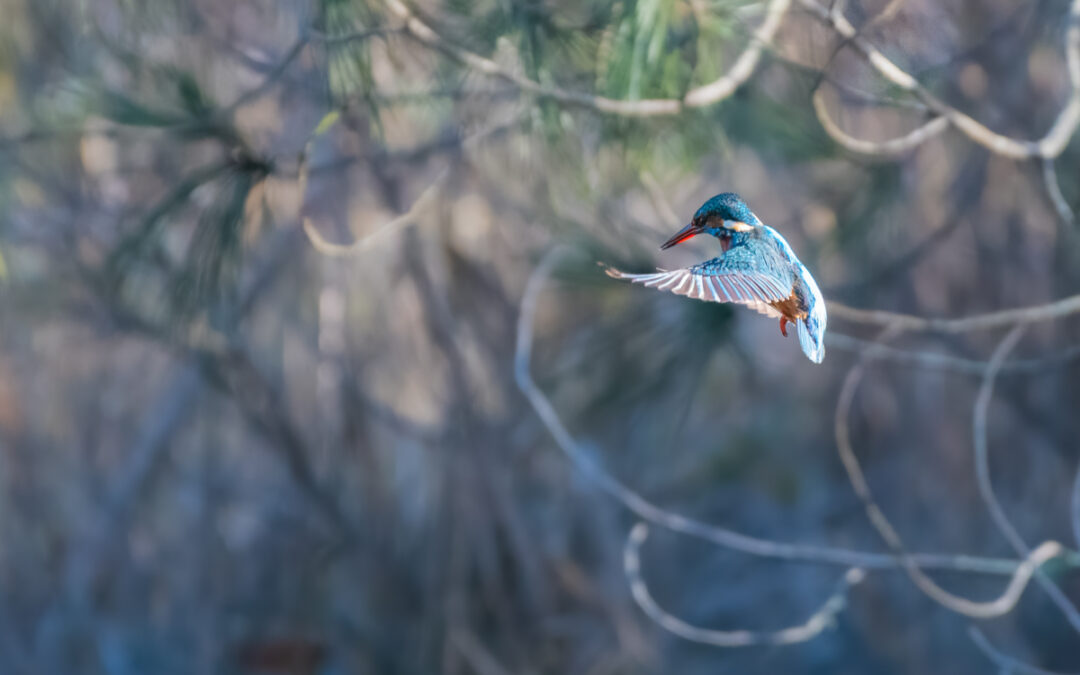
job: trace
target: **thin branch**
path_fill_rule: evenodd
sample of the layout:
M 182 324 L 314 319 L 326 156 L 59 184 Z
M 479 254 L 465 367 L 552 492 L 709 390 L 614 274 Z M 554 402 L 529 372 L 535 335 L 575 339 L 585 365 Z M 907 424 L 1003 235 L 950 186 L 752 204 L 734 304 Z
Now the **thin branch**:
M 834 625 L 836 617 L 845 607 L 848 591 L 865 579 L 865 571 L 855 566 L 845 573 L 833 594 L 802 624 L 774 631 L 728 630 L 705 629 L 691 625 L 663 610 L 651 595 L 641 573 L 640 550 L 648 535 L 648 526 L 640 521 L 631 529 L 624 550 L 624 570 L 630 585 L 632 595 L 640 608 L 657 624 L 683 639 L 713 646 L 730 648 L 760 645 L 789 645 L 808 641 Z
M 685 106 L 693 108 L 712 105 L 728 97 L 752 75 L 760 59 L 763 46 L 770 43 L 790 5 L 790 0 L 771 0 L 767 7 L 765 19 L 752 37 L 750 43 L 736 60 L 730 71 L 713 82 L 690 90 L 684 97 Z
M 403 214 L 394 218 L 370 233 L 349 244 L 336 244 L 325 239 L 318 231 L 309 218 L 302 218 L 303 229 L 313 247 L 320 253 L 332 257 L 344 257 L 357 255 L 366 250 L 381 237 L 399 228 L 412 223 L 433 204 L 449 174 L 444 170 L 421 194 L 409 209 Z
M 836 317 L 856 323 L 883 326 L 893 326 L 906 332 L 960 333 L 1011 326 L 1020 323 L 1033 323 L 1050 321 L 1080 313 L 1080 293 L 1049 303 L 1005 310 L 955 319 L 928 318 L 877 310 L 858 309 L 836 302 L 827 303 L 830 317 Z
M 607 114 L 631 117 L 646 117 L 679 114 L 685 109 L 711 106 L 727 98 L 752 75 L 760 60 L 765 45 L 771 42 L 790 6 L 791 0 L 770 0 L 764 20 L 752 37 L 750 43 L 736 59 L 731 69 L 713 82 L 692 89 L 681 99 L 661 99 L 619 100 L 542 84 L 502 66 L 494 61 L 452 44 L 414 14 L 402 0 L 384 0 L 388 10 L 403 23 L 405 32 L 419 42 L 480 73 L 509 82 L 521 90 L 565 104 L 587 108 Z
M 349 244 L 337 244 L 326 240 L 306 215 L 301 217 L 302 228 L 313 247 L 322 254 L 332 257 L 345 257 L 360 254 L 377 240 L 388 233 L 413 222 L 433 204 L 451 174 L 445 168 L 422 193 L 405 213 L 382 225 L 374 231 Z M 499 135 L 514 127 L 519 121 L 512 119 L 492 124 L 466 136 L 456 135 L 447 139 L 403 153 L 398 157 L 407 159 L 421 157 L 431 151 L 449 148 L 460 148 L 466 151 L 473 150 L 486 139 Z M 299 161 L 298 184 L 301 196 L 306 195 L 311 169 L 308 159 L 314 139 L 335 124 L 335 113 L 331 113 L 323 121 L 314 132 L 304 147 Z M 387 153 L 375 158 L 384 161 L 390 158 Z
M 495 657 L 480 641 L 473 633 L 463 628 L 451 630 L 449 637 L 450 642 L 462 656 L 476 675 L 510 675 L 510 671 L 501 664 Z
M 1049 198 L 1062 222 L 1066 224 L 1072 224 L 1075 220 L 1075 214 L 1063 195 L 1054 161 L 1050 158 L 1042 158 L 1041 163 L 1043 180 Z
M 947 354 L 932 351 L 899 349 L 891 346 L 878 344 L 875 348 L 878 352 L 877 359 L 906 364 L 911 364 L 934 370 L 945 370 L 983 377 L 990 362 L 952 356 Z M 999 374 L 1031 374 L 1062 365 L 1080 356 L 1080 343 L 1045 357 L 1030 359 L 1017 359 L 1006 361 L 1001 365 Z M 827 338 L 828 347 L 856 352 L 860 352 L 876 344 L 872 342 L 834 331 L 829 331 Z
M 817 87 L 812 96 L 813 109 L 824 130 L 837 144 L 854 153 L 876 158 L 891 159 L 901 156 L 913 150 L 929 139 L 940 134 L 950 125 L 945 117 L 935 117 L 902 136 L 882 141 L 873 141 L 855 138 L 844 131 L 833 120 L 828 111 L 821 88 Z
M 915 78 L 888 58 L 857 31 L 839 9 L 827 7 L 816 0 L 799 0 L 801 5 L 814 17 L 834 30 L 862 55 L 878 73 L 890 83 L 918 98 L 934 113 L 948 122 L 975 142 L 996 154 L 1019 160 L 1035 158 L 1056 158 L 1061 154 L 1080 124 L 1080 0 L 1073 0 L 1070 7 L 1065 49 L 1071 85 L 1070 98 L 1044 137 L 1035 141 L 1019 140 L 994 132 L 979 122 L 938 99 Z
M 530 277 L 522 301 L 517 327 L 517 340 L 515 350 L 515 378 L 518 386 L 563 453 L 578 471 L 640 518 L 656 525 L 750 555 L 783 560 L 797 560 L 816 563 L 873 569 L 892 569 L 901 566 L 893 555 L 822 546 L 785 543 L 751 536 L 674 513 L 652 503 L 619 481 L 590 459 L 588 452 L 569 433 L 551 402 L 533 380 L 530 370 L 535 315 L 541 291 L 554 266 L 567 252 L 566 247 L 559 247 L 547 254 Z M 914 554 L 910 557 L 921 567 L 987 574 L 1014 575 L 1013 584 L 1020 580 L 1025 584 L 1034 563 L 964 555 Z M 1039 550 L 1040 557 L 1051 551 Z
M 275 66 L 268 71 L 263 81 L 257 86 L 241 95 L 223 111 L 226 115 L 230 113 L 265 94 L 279 82 L 289 67 L 301 53 L 308 41 L 306 37 L 301 37 L 292 46 Z
M 877 349 L 871 348 L 853 365 L 844 381 L 837 404 L 834 429 L 838 453 L 854 490 L 862 502 L 871 523 L 896 557 L 914 584 L 928 597 L 950 610 L 974 618 L 991 618 L 1001 616 L 1012 611 L 1035 572 L 1048 560 L 1066 554 L 1064 547 L 1056 541 L 1046 541 L 1028 555 L 998 597 L 989 601 L 975 601 L 958 596 L 944 589 L 926 574 L 914 556 L 907 551 L 902 539 L 876 502 L 851 444 L 849 417 L 855 393 L 865 373 L 867 364 L 877 356 Z M 900 330 L 896 325 L 883 330 L 878 341 L 886 341 Z
M 316 40 L 327 45 L 333 45 L 350 42 L 367 40 L 373 37 L 380 37 L 405 32 L 405 26 L 383 26 L 381 27 L 376 27 L 344 33 L 332 36 L 314 29 L 309 30 L 309 34 L 312 40 Z
M 987 430 L 987 415 L 997 375 L 1008 354 L 1013 350 L 1027 329 L 1026 324 L 1017 324 L 1002 340 L 993 353 L 983 378 L 974 406 L 972 420 L 976 479 L 980 494 L 996 526 L 1019 556 L 1030 556 L 1030 548 L 1008 518 L 995 494 L 989 470 Z M 1080 613 L 1055 583 L 1040 570 L 1036 574 L 1036 580 L 1062 612 L 1073 627 L 1080 632 Z
M 1079 467 L 1073 485 L 1071 499 L 1071 519 L 1074 538 L 1077 547 L 1080 548 L 1080 469 Z
M 1070 674 L 1047 670 L 1029 665 L 1003 653 L 994 647 L 980 630 L 972 625 L 969 629 L 969 636 L 983 654 L 997 665 L 1002 674 L 1016 673 L 1023 675 L 1070 675 Z

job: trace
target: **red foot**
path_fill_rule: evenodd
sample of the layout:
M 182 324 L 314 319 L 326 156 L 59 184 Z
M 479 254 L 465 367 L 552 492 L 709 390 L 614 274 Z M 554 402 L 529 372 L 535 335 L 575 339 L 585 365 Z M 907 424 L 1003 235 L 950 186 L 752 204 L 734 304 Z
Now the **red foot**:
M 783 336 L 787 337 L 788 335 L 786 331 L 786 325 L 788 321 L 787 317 L 780 317 L 780 329 Z

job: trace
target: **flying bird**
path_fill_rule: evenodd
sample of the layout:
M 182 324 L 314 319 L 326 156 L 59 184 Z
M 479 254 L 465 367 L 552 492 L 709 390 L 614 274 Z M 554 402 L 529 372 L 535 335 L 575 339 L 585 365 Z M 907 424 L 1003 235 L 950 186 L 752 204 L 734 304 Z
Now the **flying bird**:
M 723 252 L 720 256 L 687 268 L 640 274 L 627 273 L 607 267 L 607 275 L 705 301 L 739 303 L 770 317 L 779 318 L 781 334 L 787 337 L 787 323 L 794 323 L 803 352 L 813 363 L 822 363 L 825 351 L 823 340 L 827 321 L 825 302 L 816 283 L 808 270 L 798 259 L 788 243 L 778 232 L 763 223 L 736 193 L 716 194 L 698 209 L 690 223 L 660 246 L 663 251 L 700 234 L 709 234 L 719 239 Z

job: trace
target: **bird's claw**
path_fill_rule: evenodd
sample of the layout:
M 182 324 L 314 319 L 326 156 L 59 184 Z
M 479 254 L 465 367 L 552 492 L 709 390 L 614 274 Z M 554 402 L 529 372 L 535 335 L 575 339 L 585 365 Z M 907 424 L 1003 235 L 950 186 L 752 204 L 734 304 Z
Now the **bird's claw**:
M 788 321 L 787 317 L 781 317 L 780 322 L 780 328 L 781 334 L 785 337 L 789 336 L 786 331 L 786 325 Z

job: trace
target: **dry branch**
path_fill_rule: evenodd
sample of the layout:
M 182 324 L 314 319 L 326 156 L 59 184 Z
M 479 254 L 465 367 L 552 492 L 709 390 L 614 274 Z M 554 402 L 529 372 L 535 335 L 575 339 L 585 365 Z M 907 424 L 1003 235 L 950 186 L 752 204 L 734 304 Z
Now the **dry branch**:
M 754 33 L 749 44 L 737 58 L 729 71 L 714 81 L 692 89 L 681 99 L 658 99 L 622 100 L 573 91 L 540 83 L 506 68 L 494 61 L 452 44 L 421 19 L 401 0 L 386 0 L 387 9 L 403 23 L 405 32 L 417 41 L 480 73 L 508 82 L 523 91 L 568 105 L 582 107 L 608 114 L 630 117 L 648 117 L 677 114 L 688 108 L 699 108 L 713 105 L 727 98 L 753 74 L 765 46 L 771 42 L 790 6 L 791 0 L 770 0 L 763 22 Z
M 412 223 L 433 204 L 449 173 L 443 172 L 421 194 L 407 211 L 385 223 L 372 232 L 348 244 L 339 244 L 328 241 L 319 232 L 308 217 L 301 218 L 304 232 L 312 245 L 319 253 L 332 257 L 346 257 L 360 254 L 380 238 L 393 231 Z
M 1026 324 L 1018 324 L 1004 337 L 992 355 L 977 396 L 973 411 L 973 440 L 975 460 L 975 471 L 980 494 L 996 526 L 1019 556 L 1030 556 L 1030 548 L 1008 518 L 995 494 L 989 471 L 987 429 L 987 416 L 996 378 L 1006 358 L 1020 340 L 1027 328 Z M 1036 580 L 1043 588 L 1076 630 L 1080 631 L 1080 613 L 1062 591 L 1047 575 L 1038 570 Z
M 533 380 L 530 370 L 535 315 L 541 291 L 555 265 L 568 251 L 564 248 L 558 248 L 549 253 L 536 268 L 530 278 L 523 297 L 518 321 L 515 354 L 515 377 L 519 387 L 558 446 L 578 471 L 640 518 L 653 524 L 733 550 L 760 557 L 873 569 L 894 569 L 901 566 L 893 555 L 832 547 L 786 543 L 755 537 L 673 513 L 654 504 L 620 482 L 591 460 L 587 453 L 568 431 L 551 402 Z M 922 568 L 1023 577 L 1024 584 L 1031 573 L 1030 562 L 962 555 L 912 554 L 911 558 Z
M 1068 64 L 1071 88 L 1069 100 L 1043 138 L 1035 141 L 1020 140 L 994 132 L 973 118 L 938 99 L 915 78 L 887 57 L 856 30 L 838 7 L 829 8 L 815 0 L 799 0 L 800 4 L 814 17 L 831 28 L 857 50 L 886 81 L 917 98 L 940 118 L 945 120 L 975 142 L 992 152 L 1016 160 L 1039 159 L 1053 159 L 1061 154 L 1080 123 L 1080 0 L 1073 0 L 1070 7 L 1065 49 Z M 888 154 L 887 145 L 875 149 L 864 142 L 861 152 L 869 150 L 869 154 Z M 822 123 L 828 131 L 829 126 L 823 118 Z
M 1001 673 L 1006 674 L 1014 673 L 1018 675 L 1079 675 L 1051 671 L 1029 665 L 1003 653 L 994 647 L 980 630 L 972 625 L 969 629 L 969 634 L 972 640 L 983 654 L 987 656 L 999 668 Z
M 803 624 L 773 631 L 727 630 L 705 629 L 691 625 L 663 610 L 652 597 L 641 574 L 640 549 L 648 536 L 648 525 L 639 522 L 630 532 L 624 550 L 624 570 L 629 582 L 632 594 L 639 607 L 657 624 L 674 634 L 684 639 L 713 646 L 730 648 L 760 645 L 789 645 L 808 641 L 834 625 L 836 616 L 845 608 L 848 590 L 865 580 L 865 573 L 861 568 L 853 567 L 844 574 L 833 593 L 825 601 Z
M 875 500 L 851 443 L 849 417 L 855 393 L 865 373 L 868 363 L 877 356 L 877 350 L 872 347 L 853 365 L 844 381 L 837 404 L 834 429 L 838 453 L 854 490 L 862 502 L 870 521 L 915 585 L 928 597 L 954 612 L 973 618 L 991 618 L 1001 616 L 1012 611 L 1032 577 L 1043 563 L 1067 553 L 1060 543 L 1053 541 L 1044 542 L 1028 554 L 998 598 L 987 601 L 974 601 L 954 594 L 944 589 L 926 574 L 913 555 L 908 552 L 902 539 Z M 883 342 L 900 331 L 896 325 L 883 330 L 877 341 Z
M 855 308 L 836 302 L 828 302 L 829 317 L 836 317 L 856 323 L 890 327 L 895 327 L 905 332 L 959 333 L 1013 326 L 1018 323 L 1035 323 L 1055 320 L 1080 313 L 1080 294 L 1049 303 L 992 312 L 958 319 L 927 318 L 878 310 L 868 310 Z
M 950 125 L 945 117 L 935 117 L 905 135 L 884 141 L 872 141 L 856 138 L 846 133 L 832 119 L 828 111 L 820 86 L 812 96 L 813 107 L 820 123 L 826 132 L 837 144 L 854 153 L 882 159 L 892 159 L 912 151 L 926 141 L 940 134 Z

